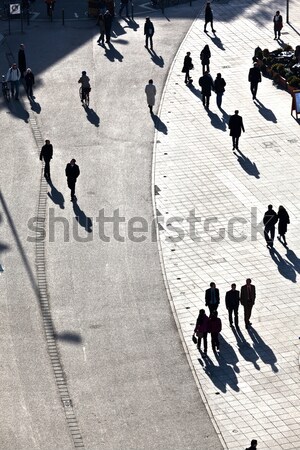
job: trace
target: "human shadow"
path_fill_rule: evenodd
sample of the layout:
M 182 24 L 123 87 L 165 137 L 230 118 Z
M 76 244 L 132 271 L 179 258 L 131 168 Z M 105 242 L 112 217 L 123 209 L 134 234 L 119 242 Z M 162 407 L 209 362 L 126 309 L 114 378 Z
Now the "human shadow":
M 286 256 L 293 266 L 293 269 L 298 273 L 300 273 L 300 260 L 294 252 L 293 250 L 287 249 Z
M 8 245 L 0 243 L 0 253 L 6 252 L 10 247 Z M 0 212 L 0 225 L 3 222 L 2 215 Z
M 219 129 L 223 131 L 224 133 L 226 130 L 226 124 L 224 120 L 220 118 L 217 114 L 208 109 L 207 112 L 208 116 L 210 117 L 211 123 L 216 129 Z
M 29 114 L 25 109 L 22 104 L 20 100 L 11 100 L 8 105 L 9 105 L 9 108 L 10 114 L 22 120 L 24 120 L 25 123 L 28 123 L 29 119 Z
M 257 99 L 256 99 L 254 103 L 257 108 L 258 108 L 258 112 L 268 121 L 272 121 L 273 123 L 277 123 L 277 119 L 275 115 L 271 110 L 267 108 Z
M 296 283 L 296 273 L 292 264 L 283 258 L 277 250 L 273 247 L 268 249 L 271 257 L 277 266 L 279 272 L 284 278 L 288 279 L 294 283 Z
M 225 51 L 225 48 L 220 38 L 216 36 L 216 35 L 214 32 L 212 37 L 211 35 L 207 33 L 208 36 L 211 40 L 214 45 L 215 45 L 221 50 Z
M 218 365 L 215 365 L 209 356 L 205 356 L 203 359 L 199 358 L 198 360 L 204 371 L 214 384 L 220 392 L 227 393 L 227 385 L 233 390 L 237 392 L 240 390 L 238 386 L 238 380 L 235 372 L 231 366 L 227 364 L 225 359 L 215 351 L 215 355 Z
M 95 126 L 98 127 L 100 126 L 100 119 L 96 112 L 91 108 L 90 108 L 86 105 L 83 104 L 84 109 L 86 113 L 87 118 L 90 123 Z
M 124 26 L 124 29 L 128 27 L 129 28 L 133 30 L 133 31 L 137 31 L 140 26 L 139 24 L 130 18 L 126 17 L 125 19 L 123 16 L 123 19 L 126 23 L 128 25 Z
M 202 101 L 202 94 L 201 90 L 196 88 L 193 83 L 189 83 L 188 85 L 187 83 L 187 86 L 193 94 L 197 97 Z
M 232 346 L 225 340 L 221 334 L 220 333 L 219 339 L 221 352 L 220 355 L 225 359 L 226 363 L 233 367 L 233 368 L 236 373 L 240 373 L 240 370 L 237 364 L 239 361 L 238 357 L 235 352 Z
M 83 228 L 89 233 L 93 232 L 92 231 L 92 220 L 88 217 L 85 215 L 84 211 L 81 210 L 77 202 L 78 201 L 73 201 L 73 209 L 75 216 L 76 219 L 79 225 Z
M 34 100 L 34 98 L 29 98 L 29 101 L 31 106 L 31 110 L 38 114 L 40 114 L 41 110 L 41 107 L 39 103 Z
M 51 179 L 49 178 L 47 179 L 48 183 L 51 188 L 51 192 L 48 192 L 47 194 L 50 199 L 62 209 L 64 209 L 64 197 L 62 193 L 58 191 L 54 185 L 53 184 Z
M 240 153 L 238 154 L 235 152 L 233 152 L 236 157 L 237 157 L 237 161 L 238 161 L 243 170 L 251 176 L 253 176 L 258 179 L 260 178 L 260 173 L 255 163 L 253 162 L 247 157 L 239 150 L 236 151 Z
M 158 56 L 154 50 L 148 49 L 147 49 L 151 57 L 151 60 L 157 65 L 162 68 L 164 67 L 164 58 L 163 60 L 162 56 Z
M 126 32 L 122 26 L 118 21 L 114 20 L 113 22 L 112 33 L 114 33 L 116 37 L 126 34 Z
M 105 46 L 105 51 L 104 55 L 112 62 L 113 62 L 116 60 L 120 61 L 121 63 L 123 59 L 123 55 L 117 50 L 116 49 L 111 42 L 109 44 L 108 42 L 108 47 Z
M 67 331 L 65 332 L 55 333 L 54 336 L 56 340 L 58 340 L 68 342 L 74 344 L 78 344 L 82 343 L 82 339 L 80 334 L 72 332 Z
M 248 330 L 249 335 L 253 342 L 253 347 L 256 352 L 259 356 L 261 360 L 264 364 L 269 364 L 271 367 L 273 372 L 276 373 L 280 370 L 276 367 L 276 365 L 277 359 L 273 351 L 262 339 L 256 330 L 252 327 L 251 326 Z
M 160 132 L 161 132 L 166 135 L 168 134 L 168 129 L 166 125 L 161 120 L 157 115 L 153 114 L 152 113 L 151 117 L 153 121 L 155 128 Z
M 252 347 L 250 343 L 247 342 L 243 334 L 240 329 L 233 328 L 232 330 L 236 340 L 239 352 L 245 361 L 252 362 L 256 370 L 260 370 L 260 368 L 257 362 L 259 358 L 258 354 L 255 351 Z

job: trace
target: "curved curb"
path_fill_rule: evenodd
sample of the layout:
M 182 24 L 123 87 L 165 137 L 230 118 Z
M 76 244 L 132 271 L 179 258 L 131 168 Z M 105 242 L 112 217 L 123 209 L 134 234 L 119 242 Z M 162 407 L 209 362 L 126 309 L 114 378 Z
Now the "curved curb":
M 158 131 L 156 128 L 154 136 L 154 141 L 152 161 L 152 187 L 151 191 L 153 210 L 153 216 L 155 220 L 155 225 L 157 237 L 157 244 L 162 274 L 167 295 L 169 302 L 182 344 L 186 357 L 200 395 L 210 419 L 221 443 L 224 449 L 228 449 L 222 434 L 217 423 L 214 418 L 212 411 L 195 369 L 186 343 L 184 337 L 174 303 L 167 277 L 159 231 L 158 222 L 155 193 L 155 178 L 156 154 Z M 160 117 L 163 103 L 167 87 L 176 59 L 191 31 L 195 22 L 199 19 L 203 6 L 201 6 L 199 12 L 193 21 L 185 37 L 181 43 L 176 53 L 168 73 L 161 98 L 158 112 L 158 116 Z

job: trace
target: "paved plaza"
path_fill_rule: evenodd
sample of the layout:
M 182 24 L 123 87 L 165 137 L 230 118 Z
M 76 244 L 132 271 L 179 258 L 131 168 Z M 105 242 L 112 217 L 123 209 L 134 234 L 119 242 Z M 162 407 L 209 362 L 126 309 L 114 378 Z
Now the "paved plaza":
M 248 78 L 255 47 L 274 49 L 279 45 L 274 41 L 272 18 L 278 8 L 284 13 L 284 2 L 265 1 L 213 2 L 216 35 L 203 33 L 203 13 L 196 19 L 178 52 L 166 84 L 160 109 L 161 126 L 156 135 L 155 163 L 156 209 L 160 223 L 161 247 L 167 282 L 186 345 L 209 410 L 229 450 L 239 450 L 249 446 L 251 439 L 258 439 L 258 449 L 300 449 L 299 334 L 299 302 L 300 242 L 298 233 L 300 164 L 299 149 L 299 123 L 291 115 L 291 97 L 287 92 L 277 88 L 269 78 L 263 78 L 258 88 L 257 102 L 252 101 Z M 220 290 L 221 299 L 219 313 L 223 323 L 220 355 L 214 355 L 209 342 L 207 359 L 200 354 L 191 340 L 199 309 L 204 307 L 204 294 L 212 280 Z M 253 326 L 247 331 L 244 326 L 242 305 L 240 309 L 240 333 L 229 327 L 224 297 L 233 282 L 240 288 L 249 276 L 256 287 L 257 296 L 252 319 Z M 269 252 L 263 237 L 256 227 L 271 202 L 276 212 L 281 203 L 289 211 L 291 221 L 287 235 L 288 248 L 284 248 L 276 238 L 274 250 Z M 227 83 L 221 111 L 216 107 L 215 93 L 211 96 L 210 110 L 206 111 L 202 104 L 198 81 L 202 73 L 199 55 L 205 44 L 209 44 L 211 51 L 211 73 L 214 79 L 217 72 L 221 72 Z M 228 127 L 228 118 L 238 108 L 244 121 L 245 130 L 240 139 L 240 152 L 233 152 Z M 187 51 L 191 52 L 195 68 L 191 73 L 195 82 L 188 87 L 184 83 L 184 76 L 181 72 L 184 57 Z M 296 47 L 300 38 L 289 26 L 285 25 L 282 34 L 283 41 Z M 187 217 L 193 212 L 202 221 L 195 225 L 199 240 L 193 240 Z

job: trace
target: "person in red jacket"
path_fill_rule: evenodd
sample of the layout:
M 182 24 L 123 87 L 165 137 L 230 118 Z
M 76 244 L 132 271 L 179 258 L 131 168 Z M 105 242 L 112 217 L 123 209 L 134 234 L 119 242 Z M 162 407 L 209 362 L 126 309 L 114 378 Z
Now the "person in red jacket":
M 213 311 L 210 316 L 209 319 L 208 326 L 208 330 L 211 334 L 211 338 L 212 348 L 214 352 L 219 349 L 219 334 L 222 329 L 222 323 L 220 318 L 218 318 L 218 313 L 217 311 Z
M 197 344 L 197 348 L 200 353 L 201 349 L 201 341 L 203 337 L 204 347 L 204 353 L 206 356 L 207 352 L 207 341 L 208 325 L 209 319 L 207 315 L 206 314 L 204 309 L 200 309 L 199 311 L 199 315 L 197 319 L 196 326 L 194 331 L 194 335 L 196 335 L 198 339 Z

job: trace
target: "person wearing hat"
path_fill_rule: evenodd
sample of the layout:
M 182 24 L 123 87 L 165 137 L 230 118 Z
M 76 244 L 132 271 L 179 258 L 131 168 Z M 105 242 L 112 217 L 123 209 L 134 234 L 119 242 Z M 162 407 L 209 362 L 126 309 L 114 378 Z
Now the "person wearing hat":
M 79 166 L 76 164 L 76 160 L 73 158 L 67 165 L 65 171 L 66 176 L 67 178 L 67 182 L 68 186 L 71 191 L 71 201 L 72 201 L 76 200 L 75 191 L 75 187 L 77 179 L 80 174 Z

